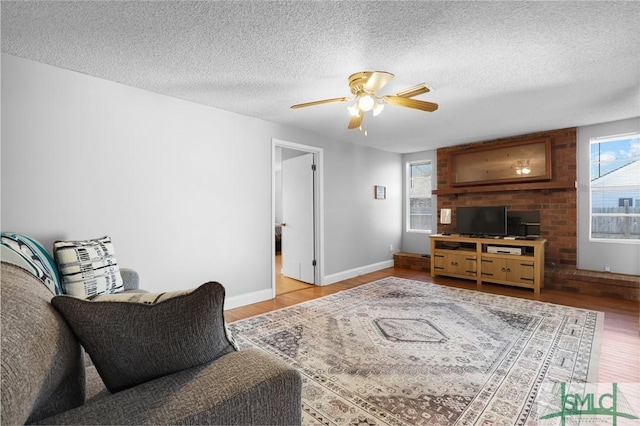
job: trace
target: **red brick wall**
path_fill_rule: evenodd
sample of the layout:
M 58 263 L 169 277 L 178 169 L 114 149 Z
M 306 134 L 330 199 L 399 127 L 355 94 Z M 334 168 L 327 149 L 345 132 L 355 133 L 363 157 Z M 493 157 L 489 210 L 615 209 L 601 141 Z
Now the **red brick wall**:
M 455 207 L 462 206 L 507 205 L 509 210 L 536 210 L 540 211 L 541 237 L 548 239 L 545 251 L 545 264 L 576 268 L 577 238 L 577 195 L 575 187 L 567 189 L 521 190 L 511 190 L 503 192 L 483 192 L 451 195 L 441 194 L 437 196 L 438 212 L 442 208 L 451 208 L 453 213 L 453 222 L 449 229 L 455 229 Z M 450 188 L 448 181 L 448 166 L 447 162 L 448 152 L 453 149 L 489 144 L 495 146 L 516 141 L 526 141 L 545 138 L 551 138 L 552 181 L 576 181 L 576 128 L 567 128 L 513 137 L 438 149 L 437 157 L 438 190 Z M 445 229 L 439 224 L 439 233 Z

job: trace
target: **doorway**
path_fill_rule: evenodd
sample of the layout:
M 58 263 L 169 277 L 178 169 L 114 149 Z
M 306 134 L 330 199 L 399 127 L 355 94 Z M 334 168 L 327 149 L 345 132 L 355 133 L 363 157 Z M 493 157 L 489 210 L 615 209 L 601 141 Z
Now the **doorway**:
M 323 274 L 322 255 L 322 149 L 274 139 L 272 143 L 272 188 L 274 236 L 273 241 L 273 268 L 272 287 L 274 295 L 311 287 L 313 285 L 321 285 L 321 278 Z
M 276 252 L 275 257 L 275 294 L 279 295 L 299 290 L 310 288 L 315 285 L 296 280 L 292 278 L 288 277 L 282 273 L 282 256 L 281 252 Z

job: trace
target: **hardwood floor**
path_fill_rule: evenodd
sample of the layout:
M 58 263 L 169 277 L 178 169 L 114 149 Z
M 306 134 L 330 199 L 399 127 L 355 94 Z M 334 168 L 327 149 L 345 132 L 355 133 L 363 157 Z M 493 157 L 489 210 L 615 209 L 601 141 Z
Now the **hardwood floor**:
M 640 337 L 639 316 L 640 306 L 637 302 L 577 294 L 544 288 L 539 295 L 534 295 L 531 290 L 484 283 L 481 291 L 490 293 L 523 298 L 593 310 L 603 311 L 605 315 L 604 332 L 602 338 L 599 383 L 640 383 Z M 392 276 L 475 290 L 475 282 L 442 277 L 437 277 L 434 281 L 428 273 L 399 268 L 388 268 L 383 270 L 325 286 L 315 286 L 279 295 L 274 299 L 225 311 L 226 321 L 231 322 L 289 306 L 368 283 L 380 279 Z
M 275 258 L 276 278 L 276 295 L 280 295 L 282 294 L 309 288 L 313 286 L 312 284 L 308 284 L 285 276 L 280 273 L 282 266 L 282 258 L 281 254 L 276 254 Z

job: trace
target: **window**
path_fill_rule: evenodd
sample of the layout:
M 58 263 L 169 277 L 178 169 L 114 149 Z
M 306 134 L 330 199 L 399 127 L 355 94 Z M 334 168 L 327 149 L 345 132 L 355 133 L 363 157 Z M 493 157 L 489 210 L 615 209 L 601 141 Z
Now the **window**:
M 638 202 L 640 198 L 640 134 L 622 136 L 597 138 L 590 139 L 590 201 L 591 205 L 590 230 L 590 240 L 636 241 L 640 243 L 640 206 Z
M 431 232 L 432 224 L 432 202 L 431 195 L 432 187 L 431 183 L 432 167 L 430 161 L 423 161 L 419 162 L 411 162 L 407 163 L 407 221 L 407 231 L 424 232 Z

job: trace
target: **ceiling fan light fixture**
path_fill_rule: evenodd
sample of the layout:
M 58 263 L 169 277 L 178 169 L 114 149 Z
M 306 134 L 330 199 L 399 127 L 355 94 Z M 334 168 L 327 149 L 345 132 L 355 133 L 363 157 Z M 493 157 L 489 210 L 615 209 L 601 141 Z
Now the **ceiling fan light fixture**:
M 429 92 L 430 88 L 423 83 L 395 94 L 378 97 L 377 92 L 383 87 L 395 76 L 391 73 L 383 71 L 363 71 L 352 74 L 348 79 L 349 87 L 352 97 L 344 97 L 332 98 L 292 105 L 291 109 L 295 109 L 337 102 L 349 102 L 348 110 L 350 117 L 347 129 L 359 129 L 367 136 L 367 132 L 360 127 L 367 111 L 372 111 L 373 116 L 379 115 L 387 104 L 420 110 L 428 112 L 432 112 L 438 110 L 438 104 L 415 99 L 413 97 Z M 522 169 L 517 172 L 522 174 Z
M 368 94 L 365 94 L 358 97 L 358 99 L 357 104 L 360 109 L 361 110 L 365 112 L 369 111 L 373 109 L 375 104 L 375 100 L 372 96 Z
M 380 114 L 383 110 L 384 109 L 384 105 L 381 101 L 377 101 L 373 107 L 373 116 L 376 116 Z

